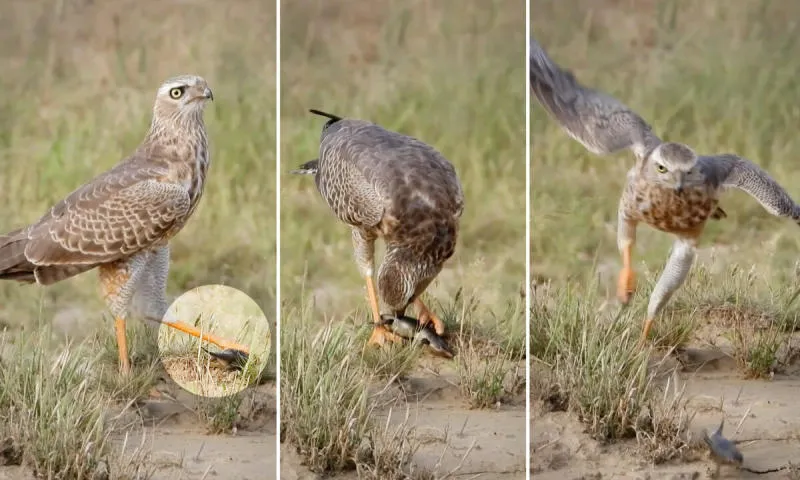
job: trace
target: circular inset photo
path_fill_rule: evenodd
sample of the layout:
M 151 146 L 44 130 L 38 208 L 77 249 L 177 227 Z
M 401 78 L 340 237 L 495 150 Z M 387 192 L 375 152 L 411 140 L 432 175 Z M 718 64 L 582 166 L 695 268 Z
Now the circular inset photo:
M 208 397 L 222 397 L 235 394 L 255 383 L 266 366 L 271 350 L 271 333 L 267 318 L 256 302 L 240 290 L 224 285 L 208 285 L 198 287 L 183 294 L 174 301 L 165 314 L 159 331 L 158 342 L 161 359 L 166 371 L 180 386 L 193 394 Z

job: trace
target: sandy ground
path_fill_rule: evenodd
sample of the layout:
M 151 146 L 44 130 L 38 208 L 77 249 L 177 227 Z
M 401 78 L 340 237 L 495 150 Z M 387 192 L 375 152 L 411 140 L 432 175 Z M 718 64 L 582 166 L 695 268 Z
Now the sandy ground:
M 239 421 L 235 434 L 208 434 L 198 417 L 192 410 L 196 404 L 195 397 L 171 382 L 163 382 L 157 389 L 166 394 L 160 398 L 143 402 L 136 411 L 129 411 L 124 417 L 132 426 L 124 432 L 117 434 L 114 440 L 120 450 L 130 454 L 135 448 L 142 448 L 150 453 L 149 465 L 154 469 L 153 480 L 181 480 L 222 478 L 236 480 L 261 480 L 274 477 L 276 462 L 276 423 L 275 410 L 276 400 L 274 384 L 255 386 L 251 400 L 246 400 L 240 411 L 246 419 Z M 27 469 L 16 466 L 0 466 L 0 480 L 25 480 L 34 478 Z M 109 412 L 115 416 L 120 412 Z
M 157 468 L 153 480 L 216 478 L 248 480 L 260 480 L 274 477 L 276 462 L 276 423 L 275 410 L 276 400 L 274 384 L 267 384 L 255 387 L 252 401 L 246 400 L 240 412 L 246 418 L 239 422 L 235 434 L 208 435 L 192 409 L 195 402 L 194 396 L 173 385 L 167 388 L 162 385 L 159 390 L 170 394 L 159 399 L 146 402 L 139 411 L 143 425 L 128 432 L 128 445 L 138 446 L 143 443 L 151 452 L 151 464 Z M 116 439 L 120 446 L 125 442 L 124 434 Z
M 425 355 L 421 356 L 419 368 L 403 381 L 395 384 L 379 396 L 381 402 L 393 405 L 383 410 L 381 421 L 391 414 L 392 423 L 401 423 L 408 416 L 408 423 L 416 427 L 415 435 L 421 445 L 413 460 L 414 465 L 437 473 L 437 478 L 492 479 L 525 479 L 525 398 L 524 393 L 495 408 L 482 410 L 469 408 L 458 390 L 458 378 L 451 361 Z M 292 445 L 284 442 L 281 446 L 281 480 L 302 480 L 323 478 L 304 468 Z M 357 475 L 353 473 L 339 474 L 335 478 L 356 479 Z M 520 370 L 524 376 L 524 363 Z
M 793 364 L 770 380 L 746 380 L 741 377 L 732 358 L 721 348 L 710 346 L 708 340 L 714 339 L 719 346 L 719 329 L 707 329 L 697 337 L 697 342 L 672 360 L 680 369 L 679 377 L 685 382 L 690 408 L 698 411 L 689 429 L 693 439 L 701 439 L 703 429 L 716 429 L 724 412 L 726 437 L 736 442 L 744 457 L 744 466 L 756 470 L 774 469 L 800 460 L 800 416 L 798 412 L 798 399 L 800 395 L 800 365 Z M 654 466 L 637 457 L 635 451 L 635 441 L 604 445 L 590 439 L 574 415 L 550 411 L 540 402 L 532 401 L 532 473 L 537 480 L 596 479 L 600 478 L 629 479 L 692 479 L 709 478 L 716 469 L 706 450 L 700 446 L 687 460 Z M 722 467 L 721 478 L 740 478 L 783 479 L 800 477 L 785 470 L 773 473 L 758 474 L 737 470 L 733 467 Z

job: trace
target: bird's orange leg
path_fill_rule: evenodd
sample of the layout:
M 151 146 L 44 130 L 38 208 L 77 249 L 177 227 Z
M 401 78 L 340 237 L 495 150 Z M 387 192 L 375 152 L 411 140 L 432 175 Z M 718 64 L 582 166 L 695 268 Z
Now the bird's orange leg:
M 131 366 L 128 354 L 126 330 L 125 308 L 122 306 L 127 304 L 127 299 L 123 298 L 127 292 L 124 288 L 132 279 L 131 271 L 128 259 L 100 266 L 98 270 L 103 297 L 107 304 L 115 320 L 115 329 L 119 360 L 120 373 L 124 375 L 130 374 Z
M 128 375 L 131 371 L 131 367 L 128 352 L 125 325 L 126 327 L 126 322 L 124 318 L 118 317 L 115 321 L 116 338 L 117 342 L 120 365 L 120 370 L 123 375 Z
M 373 278 L 370 276 L 366 276 L 366 287 L 367 291 L 368 299 L 373 317 L 373 322 L 378 325 L 381 321 L 378 301 L 377 294 Z
M 429 323 L 433 323 L 435 331 L 440 336 L 444 334 L 445 328 L 443 321 L 428 308 L 423 302 L 419 296 L 413 302 L 417 309 L 418 315 L 418 321 L 421 327 Z
M 377 294 L 372 276 L 366 276 L 366 285 L 368 297 L 373 317 L 374 326 L 373 331 L 367 345 L 377 345 L 382 346 L 388 341 L 395 342 L 402 341 L 402 338 L 387 329 L 381 322 Z
M 635 274 L 632 268 L 631 261 L 633 245 L 633 242 L 627 242 L 621 250 L 623 266 L 619 274 L 617 290 L 617 297 L 621 303 L 626 304 L 629 302 L 632 295 L 635 290 Z
M 651 329 L 653 321 L 653 318 L 648 317 L 645 322 L 642 333 L 639 343 L 639 348 L 643 348 L 645 346 L 649 332 Z
M 198 338 L 202 341 L 212 343 L 223 349 L 231 349 L 240 351 L 249 355 L 249 348 L 245 346 L 227 340 L 209 333 L 204 332 L 193 326 L 183 322 L 177 321 L 175 322 L 165 322 L 168 326 Z

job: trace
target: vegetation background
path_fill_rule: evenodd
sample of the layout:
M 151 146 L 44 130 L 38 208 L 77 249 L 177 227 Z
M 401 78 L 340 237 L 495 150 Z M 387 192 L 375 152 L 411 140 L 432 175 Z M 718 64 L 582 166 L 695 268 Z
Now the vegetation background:
M 130 154 L 147 132 L 156 90 L 167 77 L 188 72 L 206 77 L 216 97 L 204 114 L 210 138 L 212 163 L 201 203 L 184 230 L 173 241 L 168 293 L 173 298 L 196 286 L 222 283 L 245 291 L 261 306 L 270 322 L 275 322 L 276 235 L 275 226 L 276 37 L 274 3 L 246 0 L 221 3 L 208 0 L 190 0 L 177 2 L 62 0 L 35 2 L 8 0 L 0 5 L 0 197 L 0 230 L 6 232 L 35 221 L 55 202 Z M 84 384 L 82 375 L 61 375 L 33 371 L 36 360 L 20 353 L 19 346 L 40 344 L 44 351 L 34 352 L 46 372 L 65 347 L 75 372 L 104 369 L 115 375 L 116 357 L 112 323 L 100 297 L 96 271 L 47 288 L 0 282 L 0 330 L 7 329 L 0 342 L 4 368 L 0 380 L 0 439 L 10 437 L 22 444 L 26 462 L 45 474 L 73 475 L 92 470 L 107 452 L 109 432 L 120 425 L 87 426 L 86 438 L 77 433 L 75 443 L 61 445 L 36 428 L 49 428 L 49 434 L 83 432 L 66 412 L 54 419 L 35 417 L 35 410 L 56 411 L 55 405 L 35 405 L 36 398 L 15 397 L 13 385 L 26 378 L 56 396 L 99 407 L 90 411 L 71 411 L 91 424 L 108 404 L 111 395 L 121 394 L 123 404 L 139 393 L 120 394 L 116 385 L 108 391 L 95 383 Z M 142 371 L 137 370 L 137 379 L 146 385 L 147 361 L 138 361 L 155 355 L 155 336 L 139 336 L 140 320 L 128 321 L 132 352 Z M 84 459 L 82 466 L 47 459 L 47 449 L 37 458 L 34 438 L 21 438 L 26 431 L 64 452 L 64 459 Z M 85 451 L 87 438 L 96 444 L 93 452 Z M 32 413 L 26 424 L 18 409 Z M 108 354 L 97 360 L 97 350 Z M 188 449 L 195 440 L 184 439 Z

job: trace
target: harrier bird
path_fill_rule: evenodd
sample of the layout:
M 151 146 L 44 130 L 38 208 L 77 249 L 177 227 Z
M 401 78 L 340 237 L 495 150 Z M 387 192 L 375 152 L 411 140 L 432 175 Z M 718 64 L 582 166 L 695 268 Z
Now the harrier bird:
M 390 315 L 401 317 L 412 302 L 417 308 L 420 325 L 432 323 L 438 336 L 444 333 L 444 324 L 422 301 L 420 296 L 454 253 L 463 203 L 462 189 L 453 166 L 434 148 L 414 138 L 387 130 L 371 122 L 343 118 L 315 110 L 309 111 L 329 118 L 321 132 L 319 158 L 305 163 L 291 173 L 314 175 L 317 188 L 338 219 L 351 227 L 355 258 L 358 267 L 364 279 L 375 326 L 369 343 L 381 345 L 388 341 L 398 341 L 401 337 L 387 329 L 381 319 L 378 296 Z M 377 292 L 373 282 L 374 242 L 382 236 L 387 246 L 385 255 L 377 273 Z
M 627 181 L 619 201 L 617 241 L 623 265 L 618 278 L 617 296 L 624 305 L 629 301 L 635 289 L 635 278 L 631 259 L 636 237 L 637 224 L 643 222 L 659 230 L 676 236 L 669 259 L 650 297 L 645 324 L 642 333 L 642 343 L 646 339 L 654 319 L 686 278 L 694 261 L 697 242 L 708 220 L 725 218 L 726 214 L 719 206 L 720 195 L 727 188 L 738 188 L 752 196 L 772 215 L 789 218 L 800 224 L 800 208 L 780 185 L 766 172 L 751 161 L 733 154 L 699 155 L 686 144 L 661 141 L 645 120 L 613 97 L 581 85 L 572 73 L 559 67 L 533 38 L 530 53 L 530 81 L 532 92 L 539 102 L 570 136 L 596 155 L 606 155 L 625 149 L 631 149 L 637 158 L 635 166 L 627 173 Z
M 130 372 L 125 329 L 128 308 L 136 292 L 146 303 L 145 319 L 166 323 L 171 327 L 222 347 L 248 351 L 243 347 L 200 331 L 192 325 L 163 318 L 168 306 L 165 293 L 169 264 L 169 240 L 180 231 L 194 211 L 202 195 L 210 155 L 203 117 L 204 108 L 213 95 L 205 80 L 199 76 L 187 75 L 172 78 L 163 83 L 157 92 L 149 131 L 135 152 L 112 168 L 76 190 L 54 206 L 35 223 L 0 237 L 0 279 L 49 285 L 98 267 L 105 302 L 114 318 L 121 371 L 125 374 Z

